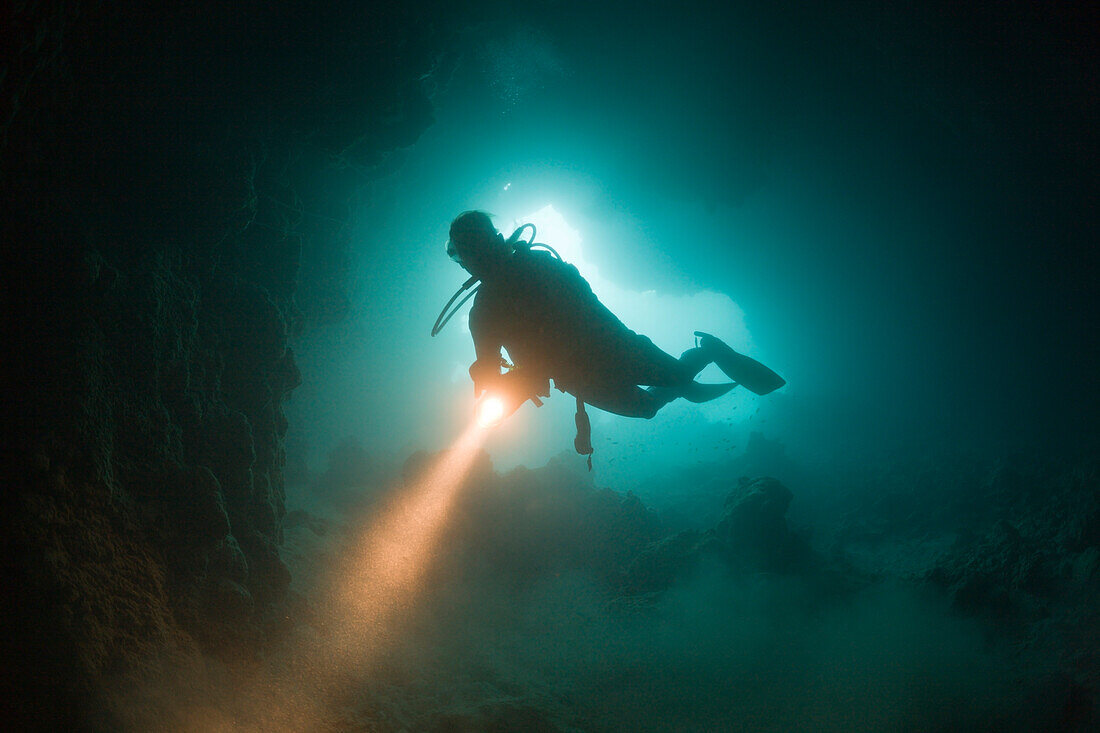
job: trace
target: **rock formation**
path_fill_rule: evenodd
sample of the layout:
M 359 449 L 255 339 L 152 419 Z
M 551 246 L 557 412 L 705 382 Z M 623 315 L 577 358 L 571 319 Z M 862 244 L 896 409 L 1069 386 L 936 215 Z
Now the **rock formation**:
M 118 728 L 119 720 L 106 691 L 109 680 L 145 678 L 202 650 L 233 658 L 257 653 L 284 609 L 289 574 L 278 553 L 284 515 L 282 400 L 301 380 L 288 340 L 293 329 L 340 317 L 346 305 L 347 207 L 390 150 L 411 143 L 432 120 L 427 95 L 442 36 L 413 9 L 269 4 L 250 12 L 226 3 L 171 4 L 21 3 L 2 11 L 9 41 L 0 60 L 0 229 L 3 245 L 3 303 L 8 372 L 4 392 L 4 487 L 3 717 L 24 728 Z

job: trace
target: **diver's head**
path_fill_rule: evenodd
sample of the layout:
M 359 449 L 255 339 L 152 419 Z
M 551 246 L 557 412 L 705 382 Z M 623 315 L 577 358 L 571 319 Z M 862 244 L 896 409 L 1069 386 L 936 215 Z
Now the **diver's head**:
M 447 248 L 448 255 L 473 275 L 482 277 L 503 261 L 511 251 L 503 236 L 492 224 L 489 215 L 482 211 L 464 211 L 451 223 Z

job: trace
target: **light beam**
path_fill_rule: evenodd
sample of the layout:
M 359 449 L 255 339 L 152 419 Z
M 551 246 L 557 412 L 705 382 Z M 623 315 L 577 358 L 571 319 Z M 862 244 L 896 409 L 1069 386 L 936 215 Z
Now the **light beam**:
M 480 427 L 485 428 L 491 428 L 500 422 L 504 415 L 504 406 L 502 401 L 498 398 L 489 396 L 485 399 L 479 407 L 477 420 Z
M 268 671 L 235 689 L 217 691 L 226 696 L 226 711 L 207 704 L 179 711 L 175 727 L 181 730 L 290 731 L 327 729 L 338 716 L 342 700 L 370 673 L 420 599 L 428 572 L 439 549 L 439 540 L 450 517 L 457 496 L 488 434 L 475 418 L 455 443 L 393 494 L 382 509 L 343 545 L 349 551 L 330 571 L 327 590 L 314 601 L 317 618 L 310 629 L 299 629 L 297 642 L 269 659 Z

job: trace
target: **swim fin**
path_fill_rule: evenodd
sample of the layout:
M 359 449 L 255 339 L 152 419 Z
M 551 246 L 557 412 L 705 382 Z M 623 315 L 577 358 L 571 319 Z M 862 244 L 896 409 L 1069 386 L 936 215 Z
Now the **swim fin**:
M 700 341 L 700 346 L 705 349 L 717 365 L 730 379 L 734 380 L 758 395 L 765 395 L 785 385 L 786 381 L 772 370 L 759 362 L 735 351 L 718 338 L 696 330 L 694 334 Z
M 724 384 L 705 384 L 693 381 L 678 391 L 680 396 L 693 403 L 703 403 L 717 398 L 722 396 L 737 386 L 736 382 Z

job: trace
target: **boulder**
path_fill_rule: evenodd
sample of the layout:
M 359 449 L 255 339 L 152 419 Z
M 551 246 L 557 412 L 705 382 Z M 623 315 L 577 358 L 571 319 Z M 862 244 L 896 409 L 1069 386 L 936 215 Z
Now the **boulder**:
M 714 536 L 723 547 L 726 555 L 733 564 L 747 569 L 774 572 L 790 572 L 806 567 L 810 559 L 810 549 L 805 539 L 790 530 L 785 516 L 793 496 L 790 490 L 777 480 L 769 477 L 751 479 L 742 476 L 737 486 L 726 499 L 724 516 L 714 529 Z

